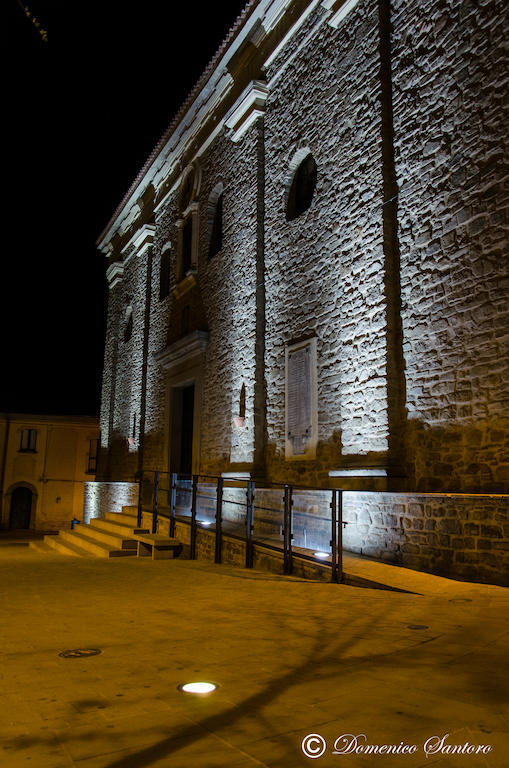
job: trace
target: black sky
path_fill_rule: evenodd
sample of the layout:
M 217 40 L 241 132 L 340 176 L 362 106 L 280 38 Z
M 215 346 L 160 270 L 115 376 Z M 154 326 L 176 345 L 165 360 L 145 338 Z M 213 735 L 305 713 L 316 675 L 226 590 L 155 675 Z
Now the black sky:
M 98 414 L 104 336 L 105 262 L 94 243 L 154 146 L 242 10 L 245 1 L 179 3 L 150 0 L 133 4 L 116 0 L 73 2 L 66 0 L 35 0 L 24 4 L 47 32 L 47 44 L 16 0 L 2 0 L 5 97 L 4 122 L 4 236 L 1 313 L 3 347 L 0 392 L 0 410 L 46 413 Z

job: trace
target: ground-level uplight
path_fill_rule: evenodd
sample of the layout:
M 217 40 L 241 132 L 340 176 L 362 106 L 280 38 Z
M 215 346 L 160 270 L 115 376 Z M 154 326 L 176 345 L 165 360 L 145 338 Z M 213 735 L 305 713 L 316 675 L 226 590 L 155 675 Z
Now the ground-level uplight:
M 189 682 L 191 683 L 182 684 L 178 686 L 178 690 L 188 693 L 200 694 L 204 694 L 209 693 L 215 690 L 218 686 L 216 684 L 209 682 Z
M 329 557 L 329 553 L 321 552 L 315 552 L 314 555 L 314 557 L 321 559 L 326 559 Z
M 199 521 L 202 526 L 208 526 L 212 524 L 212 521 L 208 521 L 202 520 L 200 521 Z

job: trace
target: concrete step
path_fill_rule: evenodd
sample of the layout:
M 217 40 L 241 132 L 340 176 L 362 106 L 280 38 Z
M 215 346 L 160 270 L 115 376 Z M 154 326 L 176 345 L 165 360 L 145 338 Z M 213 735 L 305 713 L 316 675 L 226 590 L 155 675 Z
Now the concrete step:
M 72 531 L 65 531 L 60 532 L 59 536 L 66 545 L 69 542 L 88 553 L 88 556 L 92 556 L 108 558 L 122 556 L 132 556 L 136 554 L 136 549 L 122 549 L 121 539 L 117 539 L 117 544 L 113 546 L 112 545 L 99 540 L 94 536 L 94 532 L 89 530 L 89 526 L 83 526 Z
M 107 512 L 104 519 L 109 522 L 114 522 L 120 525 L 124 525 L 130 528 L 131 530 L 137 527 L 137 516 L 128 514 L 112 513 Z
M 29 549 L 34 550 L 44 553 L 49 553 L 54 551 L 47 541 L 41 540 L 38 540 L 29 542 Z
M 59 534 L 58 536 L 45 537 L 44 543 L 48 545 L 51 550 L 59 552 L 61 554 L 82 557 L 91 557 L 91 554 L 72 541 L 61 539 Z
M 122 507 L 122 514 L 123 514 L 131 516 L 137 516 L 138 508 L 136 505 L 126 505 Z
M 136 542 L 134 539 L 132 530 L 124 526 L 117 526 L 123 530 L 111 530 L 100 525 L 98 521 L 92 524 L 81 527 L 79 530 L 84 536 L 90 537 L 109 546 L 114 549 L 136 549 Z M 74 531 L 78 531 L 77 527 Z
M 136 519 L 133 524 L 127 525 L 113 520 L 93 519 L 89 525 L 95 528 L 122 537 L 128 538 L 132 537 L 136 524 Z

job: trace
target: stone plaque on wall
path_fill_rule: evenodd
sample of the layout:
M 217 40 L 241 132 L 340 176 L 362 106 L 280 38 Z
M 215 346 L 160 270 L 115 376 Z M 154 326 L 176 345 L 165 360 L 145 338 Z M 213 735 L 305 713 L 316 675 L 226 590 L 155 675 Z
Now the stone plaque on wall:
M 287 458 L 309 458 L 313 456 L 316 443 L 316 371 L 316 353 L 315 340 L 313 339 L 287 348 L 286 353 L 286 454 Z
M 288 439 L 292 441 L 294 455 L 305 454 L 307 441 L 310 437 L 312 428 L 311 419 L 311 389 L 310 352 L 309 347 L 303 347 L 288 353 L 287 379 L 287 417 Z

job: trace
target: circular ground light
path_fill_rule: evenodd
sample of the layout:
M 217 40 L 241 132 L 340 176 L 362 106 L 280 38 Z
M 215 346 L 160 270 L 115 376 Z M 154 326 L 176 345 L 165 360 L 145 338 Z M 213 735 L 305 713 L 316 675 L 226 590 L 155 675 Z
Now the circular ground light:
M 206 694 L 211 692 L 217 689 L 217 684 L 201 681 L 203 682 L 193 682 L 179 685 L 178 690 L 188 693 L 199 694 Z
M 412 630 L 424 630 L 429 628 L 429 626 L 427 625 L 408 625 L 407 629 L 408 628 Z
M 59 657 L 68 658 L 81 658 L 93 656 L 101 654 L 101 650 L 92 648 L 79 648 L 77 649 L 71 649 L 65 650 L 59 653 Z
M 455 599 L 451 599 L 448 601 L 454 604 L 458 604 L 471 602 L 473 601 L 469 598 L 453 598 Z
M 314 557 L 320 559 L 326 559 L 329 557 L 330 553 L 320 552 L 314 552 Z

